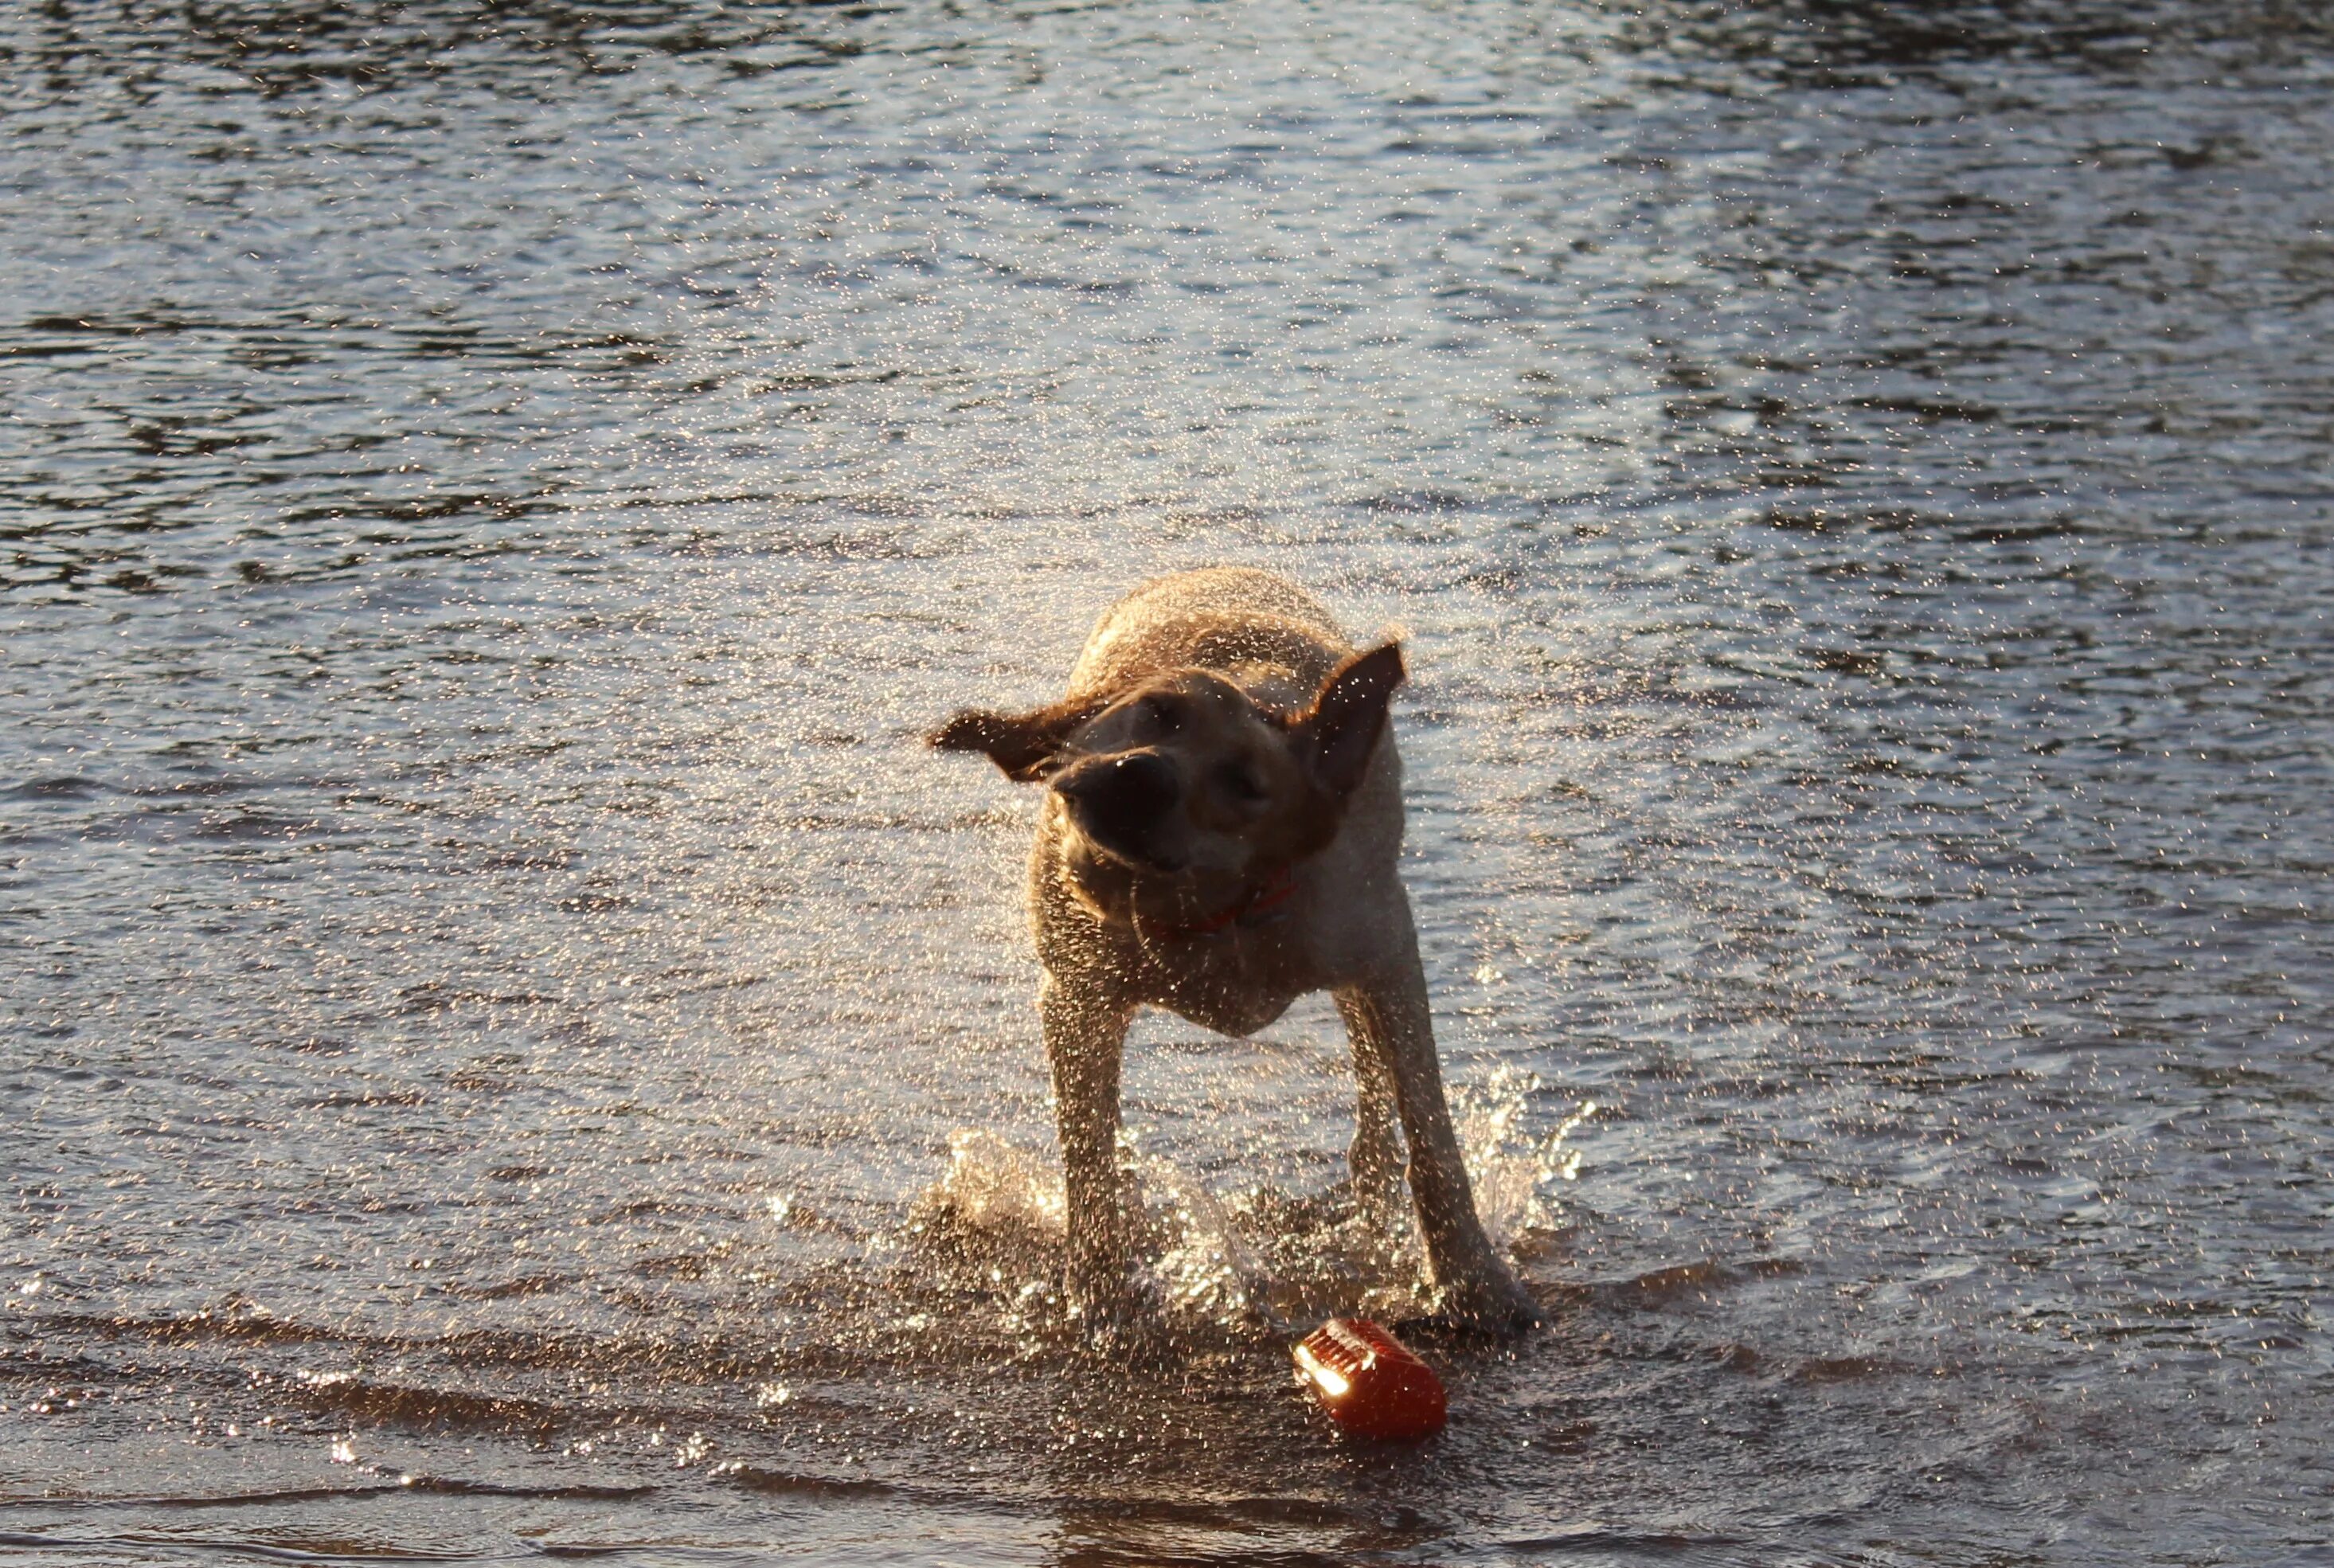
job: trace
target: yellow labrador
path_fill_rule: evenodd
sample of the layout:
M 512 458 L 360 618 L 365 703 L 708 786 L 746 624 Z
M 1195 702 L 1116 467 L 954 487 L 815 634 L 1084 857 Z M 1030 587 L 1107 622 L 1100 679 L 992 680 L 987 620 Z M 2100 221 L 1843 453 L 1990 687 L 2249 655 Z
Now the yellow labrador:
M 1539 1315 L 1481 1227 L 1445 1101 L 1413 925 L 1395 863 L 1403 829 L 1400 761 L 1387 721 L 1388 701 L 1406 673 L 1398 644 L 1355 652 L 1319 602 L 1284 577 L 1223 567 L 1179 574 L 1142 585 L 1102 616 L 1059 702 L 1023 714 L 962 711 L 930 738 L 938 748 L 984 752 L 1011 778 L 1048 786 L 1031 863 L 1030 906 L 1043 978 L 1039 1011 L 1055 1086 L 1067 1204 L 1069 1299 L 1081 1315 L 1109 1320 L 1126 1311 L 1127 1264 L 1116 1160 L 1122 1041 L 1136 1006 L 1162 1006 L 1201 1026 L 1242 1037 L 1273 1022 L 1298 995 L 1329 990 L 1350 1035 L 1358 1082 L 1358 1130 L 1349 1156 L 1357 1197 L 1382 1216 L 1398 1200 L 1403 1162 L 1394 1129 L 1397 1115 L 1409 1149 L 1409 1182 L 1442 1316 L 1482 1326 L 1523 1325 Z

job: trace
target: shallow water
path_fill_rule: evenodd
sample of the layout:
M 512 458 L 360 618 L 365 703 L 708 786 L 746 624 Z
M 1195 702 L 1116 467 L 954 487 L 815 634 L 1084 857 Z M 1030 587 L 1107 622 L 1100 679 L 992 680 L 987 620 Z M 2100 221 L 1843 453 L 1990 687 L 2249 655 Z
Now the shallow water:
M 2256 4 L 1804 5 L 1039 6 L 311 5 L 25 7 L 0 43 L 0 1555 L 43 1563 L 604 1554 L 620 1563 L 2320 1563 L 2334 1522 L 2328 1224 L 2334 1219 L 2333 758 L 2334 32 L 2313 7 Z M 1172 1351 L 1120 1376 L 1066 1343 L 1049 1283 L 1046 1111 L 1017 891 L 1032 800 L 915 737 L 951 706 L 1046 696 L 1100 607 L 1146 573 L 1219 559 L 1287 569 L 1362 630 L 1407 629 L 1413 885 L 1449 1065 L 1490 1208 L 1553 1322 L 1513 1348 L 1441 1342 L 1454 1424 L 1423 1453 L 1341 1448 L 1292 1391 L 1276 1325 L 1361 1299 L 1396 1311 L 1407 1276 L 1336 1223 L 1348 1100 L 1335 1017 L 1316 1003 L 1250 1043 L 1146 1024 L 1128 1086 Z

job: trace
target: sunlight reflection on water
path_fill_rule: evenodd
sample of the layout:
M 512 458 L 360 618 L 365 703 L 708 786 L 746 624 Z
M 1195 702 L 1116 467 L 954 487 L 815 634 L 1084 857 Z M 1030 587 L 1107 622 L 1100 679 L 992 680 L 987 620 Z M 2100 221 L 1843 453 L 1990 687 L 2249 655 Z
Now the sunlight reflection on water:
M 2328 717 L 2329 34 L 2269 7 L 2043 4 L 1845 13 L 1767 5 L 958 9 L 285 5 L 42 13 L 2 73 L 0 380 L 8 396 L 0 793 L 6 918 L 0 1499 L 11 1551 L 145 1563 L 195 1542 L 319 1554 L 622 1547 L 626 1561 L 876 1560 L 910 1540 L 962 1562 L 1862 1561 L 2270 1560 L 2325 1534 Z M 1142 575 L 1223 558 L 1291 571 L 1356 627 L 1407 630 L 1413 894 L 1485 1205 L 1558 1317 L 1519 1349 L 1441 1343 L 1453 1426 L 1406 1458 L 1339 1448 L 1291 1392 L 1274 1324 L 1351 1302 L 1398 1312 L 1411 1259 L 1329 1203 L 1350 1121 L 1343 1039 L 1318 1003 L 1248 1043 L 1146 1022 L 1127 1086 L 1175 1355 L 1118 1378 L 1070 1354 L 1059 1332 L 1045 1095 L 1018 899 L 1032 803 L 914 739 L 953 706 L 1049 696 L 1100 606 Z

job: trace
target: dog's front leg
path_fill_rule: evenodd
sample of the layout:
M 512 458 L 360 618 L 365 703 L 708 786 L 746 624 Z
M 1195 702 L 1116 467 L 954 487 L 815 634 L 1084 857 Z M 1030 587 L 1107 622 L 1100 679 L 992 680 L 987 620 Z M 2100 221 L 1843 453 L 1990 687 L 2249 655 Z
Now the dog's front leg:
M 1389 1055 L 1376 1039 L 1366 1015 L 1357 1015 L 1359 993 L 1339 991 L 1335 997 L 1349 1037 L 1356 1082 L 1356 1130 L 1348 1155 L 1352 1188 L 1357 1209 L 1366 1222 L 1383 1227 L 1397 1221 L 1403 1196 L 1403 1157 L 1396 1129 L 1397 1094 Z
M 1412 1195 L 1443 1314 L 1480 1326 L 1509 1328 L 1539 1321 L 1539 1306 L 1508 1269 L 1480 1224 L 1447 1104 L 1435 1049 L 1428 995 L 1413 939 L 1380 970 L 1335 995 L 1358 1054 L 1375 1053 L 1390 1073 L 1409 1150 Z
M 1127 1315 L 1129 1297 L 1125 1233 L 1117 1167 L 1122 1048 L 1133 1009 L 1074 981 L 1066 983 L 1048 973 L 1040 986 L 1041 1024 L 1054 1085 L 1058 1135 L 1064 1168 L 1066 1233 L 1066 1288 L 1073 1313 L 1092 1323 L 1114 1322 Z

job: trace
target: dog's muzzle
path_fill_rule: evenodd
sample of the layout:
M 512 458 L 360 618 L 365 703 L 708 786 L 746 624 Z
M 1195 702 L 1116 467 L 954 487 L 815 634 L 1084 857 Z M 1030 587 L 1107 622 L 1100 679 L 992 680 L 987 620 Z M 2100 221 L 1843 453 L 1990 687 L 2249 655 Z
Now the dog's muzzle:
M 1102 847 L 1144 860 L 1144 842 L 1164 815 L 1181 801 L 1181 784 L 1177 768 L 1167 758 L 1153 751 L 1138 751 L 1084 760 L 1054 777 L 1051 787 L 1064 797 L 1079 829 Z

